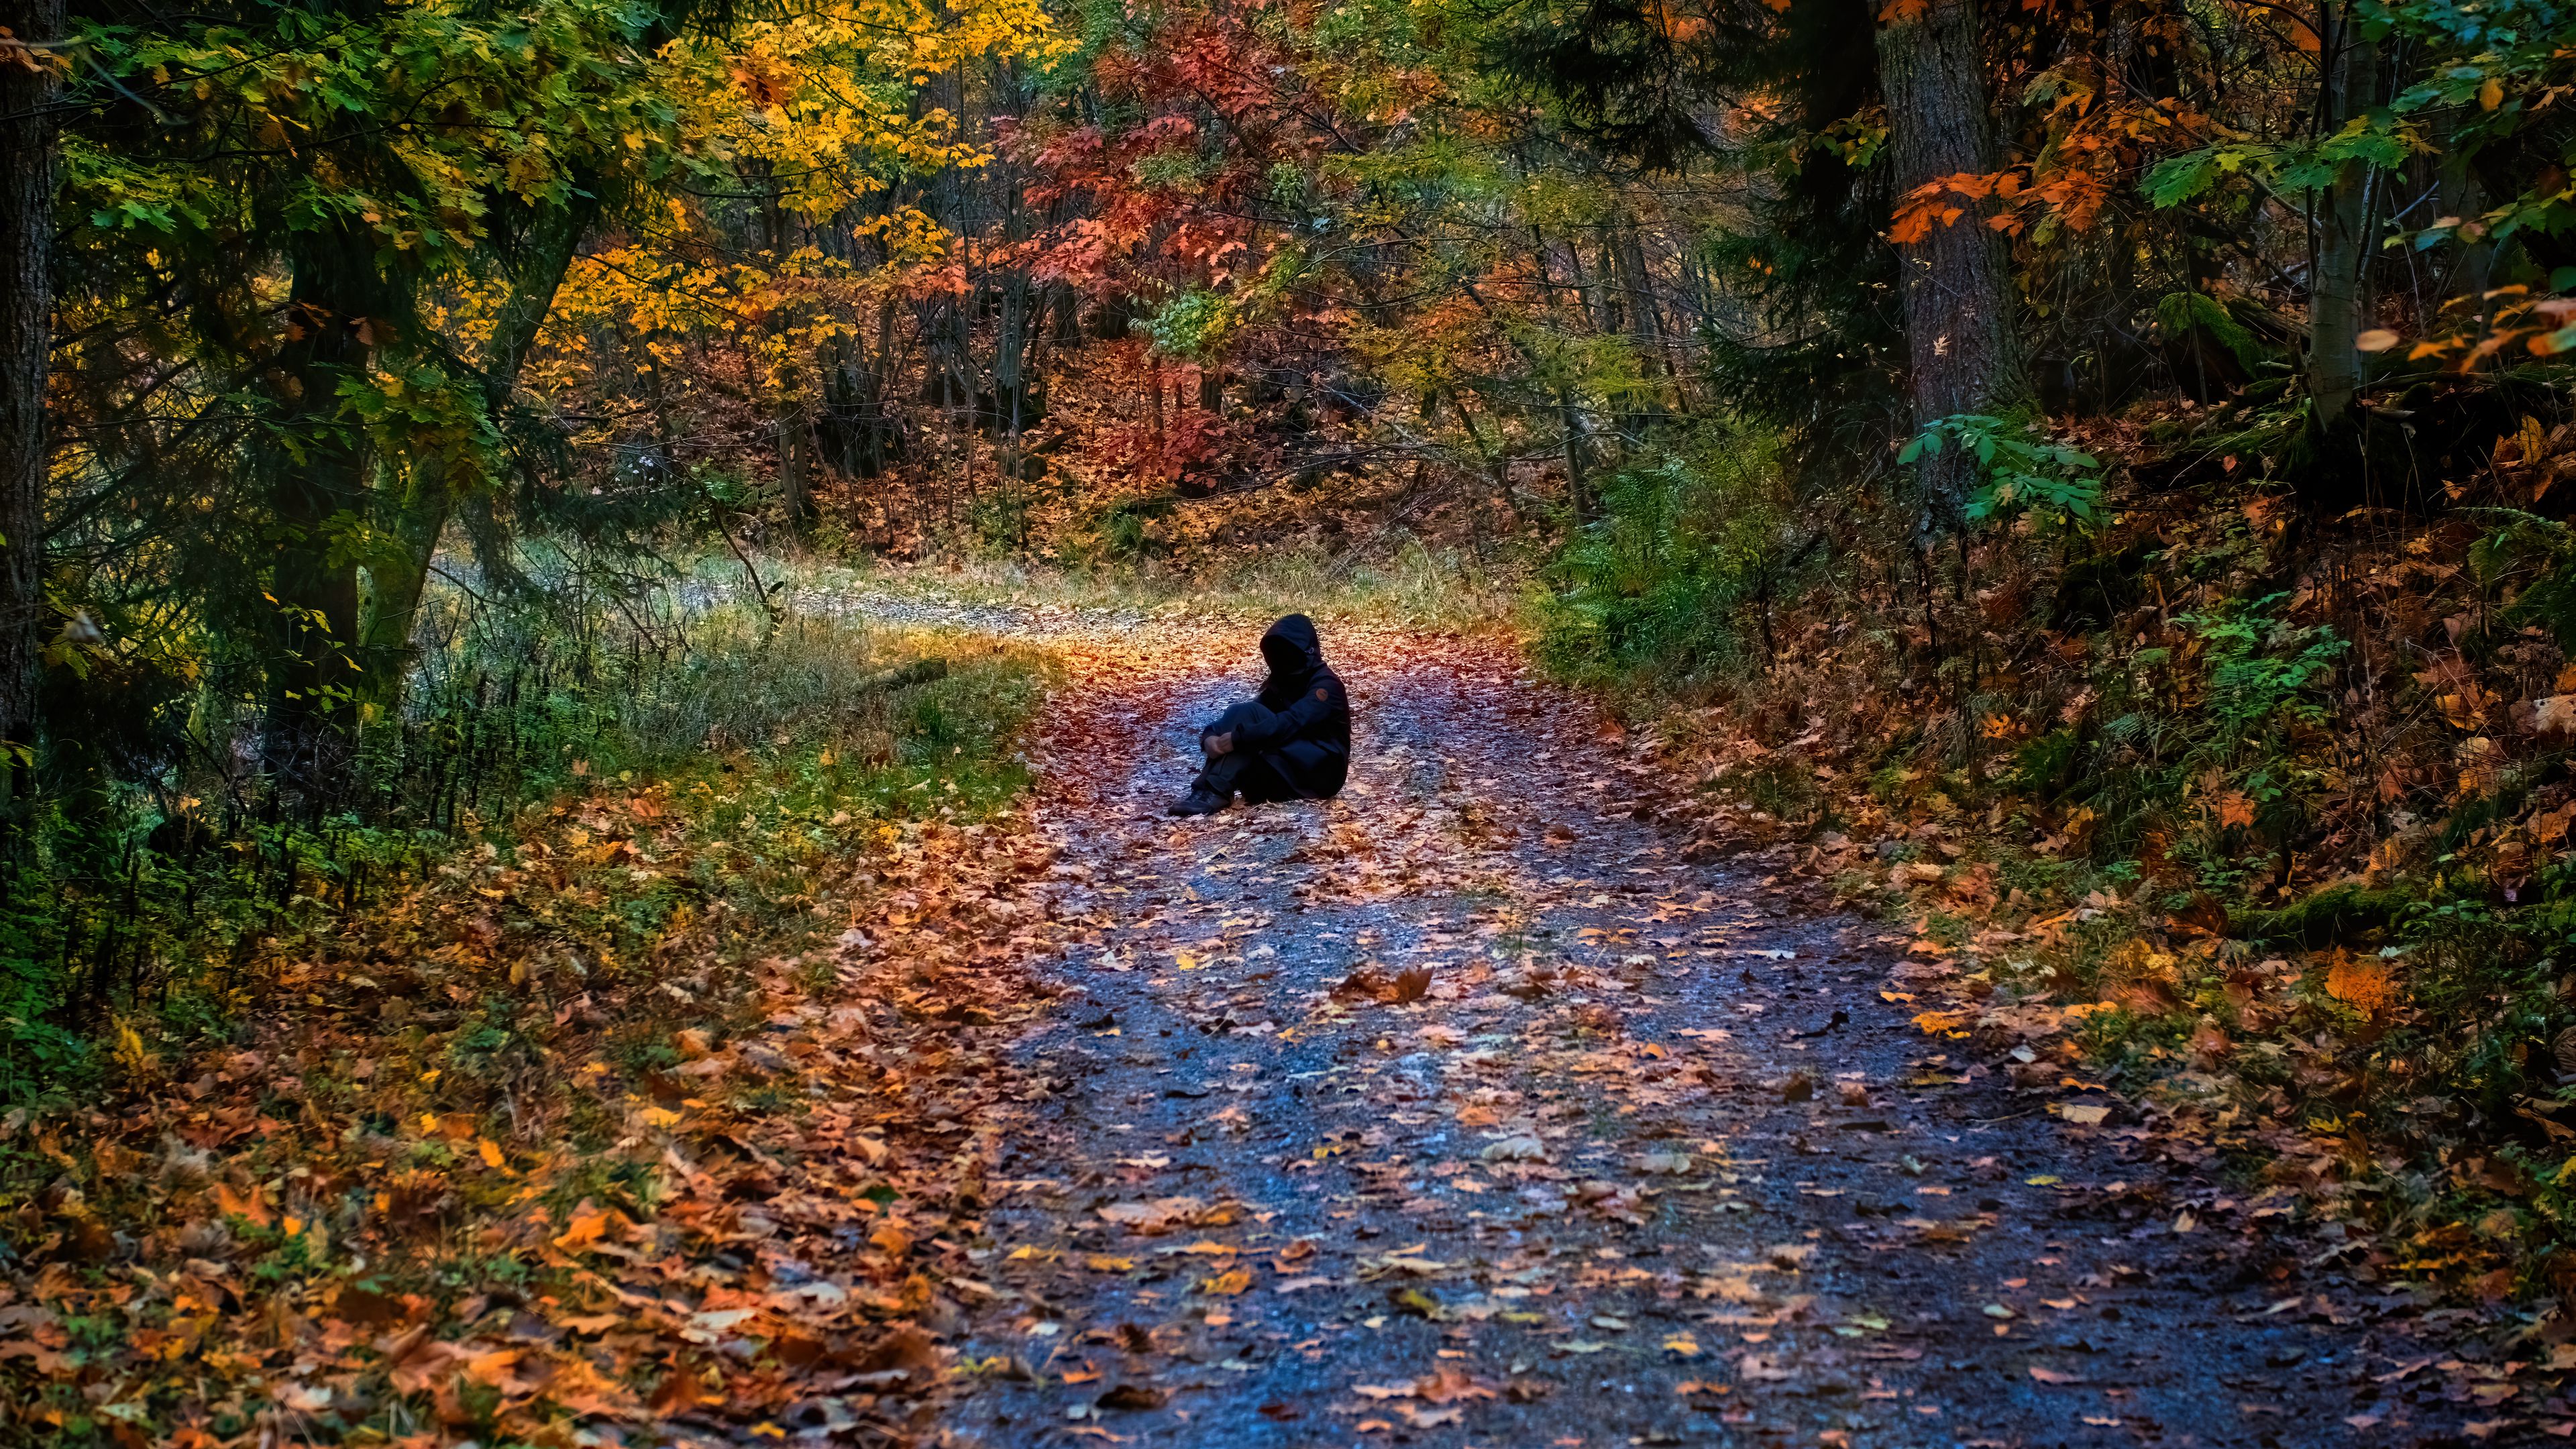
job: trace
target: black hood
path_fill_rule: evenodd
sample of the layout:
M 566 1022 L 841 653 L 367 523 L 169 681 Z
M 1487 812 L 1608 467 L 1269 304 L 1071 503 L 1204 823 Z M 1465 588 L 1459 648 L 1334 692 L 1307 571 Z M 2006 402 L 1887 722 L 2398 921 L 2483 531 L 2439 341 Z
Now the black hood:
M 1302 687 L 1303 681 L 1324 666 L 1319 637 L 1312 621 L 1304 614 L 1291 614 L 1273 623 L 1262 637 L 1260 648 L 1273 680 L 1289 683 L 1294 687 Z

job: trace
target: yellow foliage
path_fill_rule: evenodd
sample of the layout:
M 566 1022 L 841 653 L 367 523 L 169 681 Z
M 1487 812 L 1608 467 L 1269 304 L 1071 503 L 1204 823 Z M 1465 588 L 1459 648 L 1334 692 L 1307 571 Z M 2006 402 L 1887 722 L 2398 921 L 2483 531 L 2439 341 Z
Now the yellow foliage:
M 159 1074 L 159 1058 L 147 1046 L 130 1020 L 120 1017 L 114 1023 L 112 1036 L 114 1060 L 129 1077 L 146 1078 Z

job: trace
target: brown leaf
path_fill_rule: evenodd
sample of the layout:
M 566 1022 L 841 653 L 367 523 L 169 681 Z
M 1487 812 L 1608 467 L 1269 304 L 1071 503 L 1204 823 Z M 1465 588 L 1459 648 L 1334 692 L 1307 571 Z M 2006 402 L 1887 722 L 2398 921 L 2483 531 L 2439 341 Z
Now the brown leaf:
M 1384 972 L 1371 964 L 1363 963 L 1355 968 L 1340 982 L 1331 989 L 1335 997 L 1374 999 L 1390 989 L 1391 982 Z
M 1151 1201 L 1113 1203 L 1102 1206 L 1097 1211 L 1104 1220 L 1139 1233 L 1153 1234 L 1195 1221 L 1207 1212 L 1204 1200 L 1187 1196 L 1175 1196 Z
M 850 1366 L 858 1373 L 912 1373 L 936 1367 L 938 1360 L 936 1348 L 927 1333 L 913 1324 L 901 1324 L 890 1330 Z
M 377 1326 L 390 1325 L 404 1321 L 408 1316 L 402 1304 L 395 1299 L 354 1284 L 344 1284 L 333 1299 L 331 1307 L 336 1316 L 356 1324 Z
M 1116 1410 L 1148 1410 L 1161 1408 L 1167 1399 L 1166 1392 L 1152 1387 L 1128 1383 L 1123 1383 L 1109 1389 L 1095 1400 L 1095 1407 Z
M 1444 1404 L 1463 1399 L 1489 1399 L 1497 1396 L 1496 1390 L 1479 1382 L 1463 1370 L 1453 1366 L 1443 1365 L 1416 1381 L 1412 1387 L 1414 1396 L 1432 1404 Z

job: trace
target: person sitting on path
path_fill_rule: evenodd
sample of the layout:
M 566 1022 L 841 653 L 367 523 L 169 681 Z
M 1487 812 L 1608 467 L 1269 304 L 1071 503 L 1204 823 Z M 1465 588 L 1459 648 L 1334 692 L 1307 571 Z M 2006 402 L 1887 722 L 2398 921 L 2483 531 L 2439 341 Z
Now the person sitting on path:
M 1199 735 L 1206 761 L 1189 792 L 1169 807 L 1174 815 L 1205 815 L 1224 810 L 1239 792 L 1248 804 L 1333 797 L 1345 783 L 1350 743 L 1350 716 L 1347 694 L 1339 677 L 1324 663 L 1317 630 L 1307 615 L 1293 614 L 1270 625 L 1259 645 L 1270 674 L 1256 699 L 1232 705 Z

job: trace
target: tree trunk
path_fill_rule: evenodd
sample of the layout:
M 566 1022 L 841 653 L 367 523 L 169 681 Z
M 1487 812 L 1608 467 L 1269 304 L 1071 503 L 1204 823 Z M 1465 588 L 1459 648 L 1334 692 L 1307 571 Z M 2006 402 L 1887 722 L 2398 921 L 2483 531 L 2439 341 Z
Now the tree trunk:
M 37 635 L 44 616 L 41 570 L 47 464 L 44 405 L 51 333 L 51 268 L 58 120 L 53 110 L 56 71 L 0 62 L 0 741 L 29 745 L 36 726 Z M 0 0 L 0 25 L 31 46 L 58 40 L 64 32 L 63 0 Z
M 781 396 L 774 421 L 777 433 L 778 469 L 781 496 L 790 537 L 803 537 L 812 514 L 811 451 L 811 425 L 803 405 L 791 393 Z M 795 375 L 791 370 L 782 380 L 792 386 Z
M 2026 403 L 2030 392 L 2014 322 L 2007 257 L 2000 238 L 1972 214 L 1949 226 L 1935 224 L 1921 241 L 1899 253 L 1917 428 L 1960 413 L 1992 414 Z M 1975 0 L 1929 0 L 1918 14 L 1887 20 L 1877 34 L 1877 49 L 1891 127 L 1889 144 L 1894 184 L 1900 197 L 1927 183 L 1959 173 L 1986 174 L 1996 169 L 1995 150 L 1978 43 Z M 1935 527 L 1957 527 L 1975 479 L 1974 462 L 1953 446 L 1925 458 L 1922 471 L 1927 494 L 1922 543 Z
M 364 377 L 376 329 L 406 315 L 396 289 L 376 263 L 377 240 L 368 225 L 350 221 L 294 234 L 286 249 L 291 271 L 288 340 L 278 353 L 278 428 L 260 461 L 277 541 L 267 588 L 270 675 L 263 746 L 266 765 L 279 779 L 315 800 L 336 800 L 350 756 L 352 704 L 365 682 L 353 649 L 358 627 L 359 584 L 341 538 L 366 509 L 371 453 L 363 429 L 344 413 L 340 385 Z
M 368 608 L 362 636 L 368 674 L 364 697 L 382 709 L 394 706 L 409 668 L 414 627 L 426 579 L 455 508 L 455 484 L 437 458 L 416 459 L 403 497 L 395 506 L 388 528 L 402 543 L 401 554 L 371 564 Z M 577 248 L 600 210 L 595 177 L 580 173 L 564 206 L 549 208 L 536 220 L 481 359 L 486 417 L 501 417 Z
M 2362 358 L 2356 344 L 2365 322 L 2364 282 L 2369 260 L 2371 167 L 2349 160 L 2339 168 L 2328 188 L 2312 197 L 2315 256 L 2310 301 L 2308 378 L 2315 425 L 2321 439 L 2331 443 L 2351 440 L 2354 404 L 2362 378 Z M 2322 95 L 2321 133 L 2330 135 L 2373 104 L 2378 78 L 2378 46 L 2362 36 L 2357 16 L 2346 8 L 2334 28 Z
M 1575 525 L 1580 528 L 1598 519 L 1597 499 L 1587 480 L 1584 451 L 1584 425 L 1569 387 L 1559 384 L 1557 394 L 1563 435 L 1562 440 L 1563 459 L 1567 474 L 1568 504 Z

